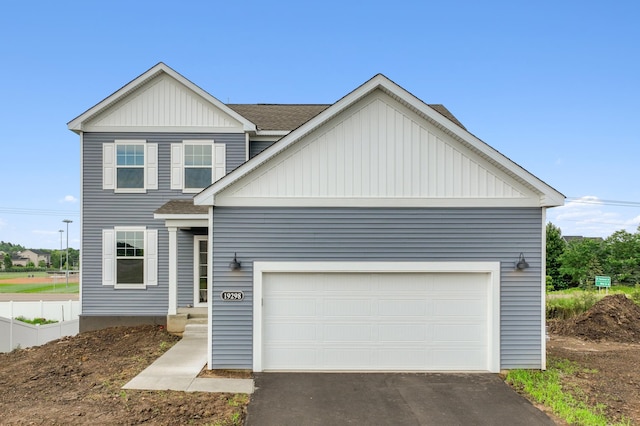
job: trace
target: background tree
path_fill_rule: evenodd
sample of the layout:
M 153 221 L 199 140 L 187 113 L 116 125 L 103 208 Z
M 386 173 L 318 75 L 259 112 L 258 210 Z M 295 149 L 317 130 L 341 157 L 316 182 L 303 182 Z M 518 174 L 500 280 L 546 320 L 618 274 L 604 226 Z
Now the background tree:
M 614 282 L 621 284 L 628 284 L 632 285 L 636 283 L 640 280 L 640 234 L 636 233 L 632 234 L 626 231 L 622 230 L 614 233 L 605 240 L 605 250 L 604 263 L 607 274 L 611 275 Z
M 549 222 L 546 226 L 546 270 L 547 276 L 551 277 L 551 284 L 554 289 L 561 289 L 566 288 L 568 284 L 561 274 L 560 269 L 561 265 L 560 258 L 566 247 L 566 243 L 562 237 L 560 228 Z
M 13 265 L 11 258 L 11 257 L 7 252 L 4 257 L 4 268 L 7 269 L 11 268 Z
M 572 284 L 584 288 L 588 288 L 592 286 L 596 275 L 603 275 L 603 269 L 601 261 L 603 254 L 603 242 L 594 239 L 584 238 L 570 241 L 562 254 L 559 258 L 561 264 L 560 273 L 570 278 Z

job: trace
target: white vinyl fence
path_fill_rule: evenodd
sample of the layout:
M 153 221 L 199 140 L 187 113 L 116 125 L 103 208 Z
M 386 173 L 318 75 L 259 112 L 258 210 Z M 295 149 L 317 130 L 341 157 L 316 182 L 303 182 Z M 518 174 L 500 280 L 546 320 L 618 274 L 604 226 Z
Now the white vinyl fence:
M 70 320 L 52 324 L 40 325 L 33 325 L 16 320 L 0 317 L 0 352 L 9 352 L 18 347 L 24 348 L 41 345 L 53 340 L 66 336 L 73 336 L 79 333 L 79 319 Z
M 50 341 L 66 336 L 72 336 L 79 333 L 79 318 L 80 308 L 79 301 L 20 301 L 0 302 L 0 352 L 9 352 L 17 347 L 24 348 L 41 345 Z M 58 323 L 42 325 L 33 325 L 13 319 L 21 316 L 28 319 L 41 318 L 59 321 Z
M 80 306 L 79 301 L 67 300 L 69 301 L 18 301 L 0 302 L 0 317 L 11 318 L 15 318 L 21 316 L 29 319 L 40 318 L 44 318 L 48 320 L 65 321 L 67 320 L 78 319 L 80 311 Z

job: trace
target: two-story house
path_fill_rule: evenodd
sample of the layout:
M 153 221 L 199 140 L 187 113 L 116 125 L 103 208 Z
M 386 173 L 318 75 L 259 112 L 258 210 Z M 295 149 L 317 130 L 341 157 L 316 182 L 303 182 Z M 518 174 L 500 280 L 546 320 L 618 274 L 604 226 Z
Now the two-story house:
M 443 106 L 426 104 L 384 76 L 377 75 L 331 105 L 239 105 L 223 103 L 161 62 L 67 124 L 81 139 L 81 330 L 147 322 L 165 323 L 181 306 L 206 306 L 209 317 L 209 367 L 262 370 L 418 370 L 493 371 L 514 367 L 545 368 L 544 298 L 545 208 L 561 205 L 565 197 L 467 131 Z

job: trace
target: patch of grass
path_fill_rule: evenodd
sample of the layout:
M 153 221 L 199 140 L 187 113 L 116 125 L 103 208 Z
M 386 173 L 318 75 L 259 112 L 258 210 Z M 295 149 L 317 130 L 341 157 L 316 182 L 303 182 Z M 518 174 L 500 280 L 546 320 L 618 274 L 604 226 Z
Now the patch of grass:
M 0 293 L 79 293 L 79 283 L 69 283 L 68 288 L 65 282 L 60 283 L 52 284 L 4 284 L 0 283 Z
M 546 315 L 547 319 L 557 318 L 562 319 L 567 319 L 573 316 L 578 315 L 590 309 L 597 301 L 601 299 L 598 295 L 592 292 L 580 291 L 582 292 L 575 292 L 572 296 L 566 297 L 547 297 L 546 304 Z
M 5 280 L 19 278 L 25 278 L 29 276 L 34 276 L 38 278 L 48 277 L 50 275 L 46 272 L 0 272 L 0 281 Z
M 35 325 L 40 325 L 57 323 L 59 321 L 55 320 L 48 320 L 44 318 L 40 318 L 28 319 L 22 316 L 19 316 L 14 318 L 16 320 L 27 323 Z
M 564 376 L 572 375 L 583 370 L 576 364 L 564 359 L 550 358 L 547 371 L 529 370 L 512 370 L 507 374 L 506 381 L 516 389 L 529 395 L 531 399 L 548 407 L 555 415 L 571 424 L 575 424 L 587 426 L 630 425 L 628 421 L 621 423 L 611 423 L 604 414 L 605 405 L 601 404 L 590 406 L 577 388 L 571 391 L 564 389 L 560 379 Z

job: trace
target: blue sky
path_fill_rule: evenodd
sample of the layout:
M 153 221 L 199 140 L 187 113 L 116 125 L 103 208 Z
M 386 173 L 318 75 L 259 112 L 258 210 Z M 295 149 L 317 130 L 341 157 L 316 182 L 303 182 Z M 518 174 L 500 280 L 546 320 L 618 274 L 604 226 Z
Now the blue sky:
M 0 112 L 1 146 L 0 239 L 33 248 L 59 248 L 63 218 L 74 220 L 69 227 L 69 246 L 79 248 L 79 139 L 65 124 L 160 61 L 165 63 L 225 103 L 333 103 L 379 71 L 427 103 L 444 103 L 471 132 L 571 199 L 588 199 L 594 203 L 567 202 L 567 206 L 550 210 L 547 217 L 567 235 L 607 236 L 622 228 L 634 233 L 640 221 L 640 187 L 637 183 L 636 166 L 640 153 L 640 24 L 640 1 L 476 1 L 314 2 L 108 1 L 32 1 L 4 2 L 0 7 Z M 608 201 L 624 201 L 624 207 Z

